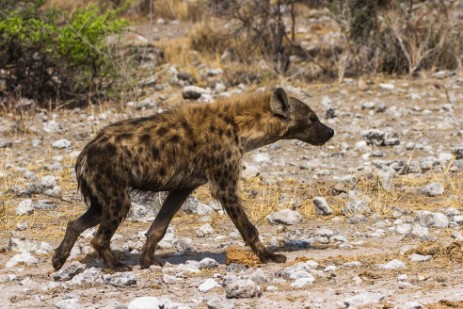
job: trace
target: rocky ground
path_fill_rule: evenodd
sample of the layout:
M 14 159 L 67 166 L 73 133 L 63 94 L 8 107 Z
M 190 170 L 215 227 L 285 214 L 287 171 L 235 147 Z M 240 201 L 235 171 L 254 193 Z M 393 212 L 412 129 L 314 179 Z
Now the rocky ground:
M 295 96 L 304 100 L 320 115 L 321 119 L 336 130 L 336 137 L 323 147 L 317 148 L 294 141 L 278 142 L 246 155 L 241 192 L 248 214 L 256 224 L 265 243 L 288 256 L 288 263 L 262 265 L 237 248 L 244 247 L 241 238 L 219 205 L 212 201 L 206 187 L 198 189 L 174 220 L 158 251 L 166 265 L 143 270 L 137 265 L 145 234 L 163 196 L 135 194 L 132 213 L 114 237 L 112 245 L 134 268 L 132 272 L 109 274 L 88 244 L 95 230 L 89 230 L 81 236 L 62 270 L 54 273 L 50 263 L 52 252 L 63 236 L 67 220 L 83 212 L 84 206 L 77 192 L 73 165 L 78 152 L 102 126 L 120 119 L 150 114 L 165 108 L 174 101 L 181 105 L 187 90 L 200 100 L 208 101 L 222 95 L 245 92 L 241 87 L 217 90 L 184 88 L 166 83 L 150 97 L 118 107 L 109 106 L 48 112 L 26 113 L 21 117 L 5 114 L 1 116 L 0 164 L 1 246 L 0 297 L 3 306 L 11 308 L 40 307 L 76 308 L 234 308 L 319 308 L 376 306 L 381 307 L 416 308 L 424 307 L 441 308 L 463 306 L 463 259 L 461 227 L 463 223 L 463 154 L 462 137 L 463 79 L 461 75 L 412 80 L 347 80 L 340 84 L 282 85 Z
M 198 65 L 193 75 L 169 63 L 157 64 L 158 49 L 152 47 L 143 49 L 145 60 L 139 70 L 156 73 L 140 79 L 136 93 L 140 98 L 118 104 L 103 104 L 80 109 L 44 110 L 3 113 L 0 118 L 0 303 L 7 308 L 317 308 L 371 307 L 390 308 L 463 308 L 463 256 L 461 227 L 463 222 L 463 73 L 441 71 L 412 79 L 386 79 L 380 76 L 359 80 L 345 79 L 341 82 L 314 83 L 288 82 L 230 83 L 225 69 L 211 63 Z M 122 119 L 152 114 L 193 99 L 204 104 L 219 97 L 243 94 L 281 86 L 313 108 L 323 121 L 336 131 L 335 137 L 324 147 L 315 147 L 296 141 L 281 141 L 247 154 L 244 163 L 240 191 L 248 214 L 257 227 L 264 243 L 289 257 L 287 263 L 262 265 L 247 251 L 236 229 L 217 203 L 212 200 L 206 186 L 198 189 L 175 218 L 157 252 L 167 265 L 143 270 L 138 266 L 139 254 L 145 238 L 144 234 L 157 212 L 164 195 L 134 192 L 132 212 L 113 238 L 112 246 L 133 268 L 132 272 L 108 274 L 89 244 L 95 229 L 82 234 L 62 270 L 54 273 L 50 262 L 53 250 L 61 241 L 68 220 L 78 216 L 86 209 L 76 190 L 74 162 L 81 149 L 103 126 Z M 160 22 L 149 41 L 167 37 L 180 44 L 185 31 Z M 144 36 L 132 35 L 133 44 L 146 44 Z

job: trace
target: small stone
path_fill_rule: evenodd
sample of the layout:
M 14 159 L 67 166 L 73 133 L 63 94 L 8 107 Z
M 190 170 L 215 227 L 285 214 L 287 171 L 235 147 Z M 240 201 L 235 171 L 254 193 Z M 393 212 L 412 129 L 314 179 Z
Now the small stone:
M 324 271 L 327 272 L 332 272 L 336 271 L 337 267 L 334 265 L 330 265 L 326 267 L 325 267 Z
M 140 222 L 151 222 L 155 217 L 155 213 L 154 209 L 148 207 L 138 203 L 132 202 L 131 205 L 131 210 L 129 211 L 128 218 L 129 221 Z
M 290 284 L 291 287 L 298 288 L 302 288 L 308 285 L 312 285 L 315 280 L 315 279 L 311 274 L 310 276 L 296 279 L 293 283 Z
M 446 228 L 448 227 L 450 222 L 449 221 L 448 217 L 441 213 L 437 212 L 424 211 L 420 211 L 417 215 L 415 219 L 415 222 L 419 223 L 421 226 L 433 228 Z
M 367 220 L 367 217 L 362 214 L 355 214 L 349 217 L 349 223 L 352 224 L 357 224 L 368 221 Z
M 418 193 L 423 194 L 423 195 L 432 197 L 433 196 L 438 196 L 443 194 L 444 192 L 444 188 L 442 184 L 436 182 L 432 182 L 432 183 L 418 189 Z
M 287 267 L 277 273 L 278 276 L 284 278 L 293 280 L 301 278 L 311 278 L 312 276 L 310 272 L 318 267 L 318 263 L 311 261 L 307 261 L 309 262 L 302 262 L 297 264 L 293 266 Z
M 207 257 L 203 259 L 199 262 L 199 269 L 210 269 L 215 268 L 219 266 L 219 263 L 215 260 L 211 258 L 207 258 Z
M 44 123 L 43 128 L 44 131 L 48 133 L 58 133 L 63 131 L 63 129 L 61 125 L 54 120 L 51 120 L 51 121 Z
M 227 303 L 226 299 L 223 299 L 223 301 L 220 297 L 214 296 L 208 300 L 207 303 L 207 308 L 210 309 L 231 309 L 235 308 L 234 304 L 232 303 Z
M 333 236 L 334 234 L 335 233 L 331 230 L 324 228 L 320 228 L 322 229 L 318 229 L 315 231 L 315 235 L 318 237 L 324 237 L 329 238 Z
M 282 210 L 271 214 L 267 217 L 268 221 L 272 224 L 276 224 L 291 225 L 297 224 L 301 221 L 303 216 L 298 212 L 293 210 L 288 209 L 284 209 Z
M 411 254 L 411 255 L 407 257 L 413 262 L 422 262 L 430 260 L 433 257 L 430 255 L 425 255 L 415 254 Z
M 182 95 L 184 99 L 192 100 L 196 100 L 200 98 L 203 94 L 209 94 L 209 91 L 205 89 L 195 86 L 184 86 L 182 90 Z
M 400 145 L 400 140 L 397 138 L 388 138 L 384 140 L 384 146 L 388 146 L 390 147 Z
M 378 129 L 368 129 L 370 130 L 365 130 L 361 132 L 361 135 L 365 138 L 367 145 L 382 146 L 386 145 L 385 144 L 386 134 L 385 132 Z
M 67 281 L 71 279 L 76 275 L 83 272 L 86 268 L 84 264 L 81 263 L 76 261 L 77 262 L 72 262 L 67 268 L 63 269 L 60 270 L 52 274 L 53 279 L 56 281 Z
M 111 275 L 107 281 L 112 285 L 118 287 L 124 287 L 134 285 L 137 283 L 137 278 L 135 274 L 135 273 L 128 271 L 130 272 L 121 272 Z
M 249 279 L 239 279 L 233 278 L 235 279 L 229 279 L 226 283 L 226 298 L 249 298 L 256 297 L 260 295 L 260 289 L 258 285 Z
M 258 284 L 267 282 L 269 280 L 268 276 L 269 275 L 260 268 L 257 268 L 249 277 L 249 279 Z
M 23 231 L 27 229 L 28 228 L 28 224 L 25 222 L 18 222 L 16 225 L 16 230 L 21 231 Z
M 22 201 L 21 201 L 16 209 L 16 214 L 19 215 L 29 215 L 33 213 L 34 211 L 34 209 L 33 204 L 31 199 L 26 199 Z
M 463 241 L 463 234 L 462 236 L 461 232 L 457 231 L 453 231 L 451 235 L 452 237 L 453 238 L 457 240 L 458 241 Z
M 206 292 L 216 287 L 220 287 L 220 286 L 214 279 L 210 278 L 209 278 L 201 284 L 198 288 L 199 291 L 202 292 Z
M 157 309 L 161 308 L 161 304 L 158 298 L 156 297 L 150 297 L 146 296 L 144 297 L 140 297 L 136 298 L 129 303 L 127 307 L 127 309 Z
M 14 256 L 6 263 L 5 267 L 10 268 L 16 266 L 17 264 L 21 264 L 30 265 L 37 264 L 38 262 L 37 258 L 33 257 L 31 253 L 27 252 L 23 252 Z
M 39 248 L 36 250 L 35 251 L 36 254 L 43 255 L 50 253 L 54 249 L 49 243 L 45 242 L 41 242 Z
M 214 230 L 210 224 L 208 223 L 202 226 L 196 231 L 196 235 L 199 237 L 204 237 L 213 233 L 214 231 Z
M 37 249 L 37 245 L 35 241 L 26 239 L 25 237 L 17 237 L 17 235 L 13 234 L 8 243 L 8 249 L 13 251 L 22 253 L 23 252 L 31 252 L 36 250 Z
M 403 305 L 398 308 L 400 309 L 420 309 L 424 307 L 420 304 L 420 303 L 412 301 L 410 302 L 408 302 Z
M 223 69 L 219 68 L 212 68 L 214 69 L 209 69 L 207 72 L 207 76 L 211 77 L 213 76 L 217 76 L 223 74 Z
M 72 298 L 68 298 L 56 303 L 56 308 L 59 309 L 82 309 L 79 298 L 78 296 L 73 296 Z
M 411 230 L 412 228 L 411 224 L 406 223 L 404 224 L 399 225 L 395 228 L 397 233 L 404 235 L 408 234 Z
M 50 196 L 60 196 L 62 191 L 60 187 L 58 186 L 54 186 L 53 188 L 44 190 L 43 193 L 44 194 Z
M 378 267 L 387 270 L 393 270 L 402 269 L 406 267 L 405 263 L 397 259 L 395 259 L 385 264 L 379 264 Z
M 325 111 L 325 115 L 326 119 L 331 119 L 336 118 L 338 113 L 336 109 L 334 108 L 329 108 Z
M 202 215 L 206 215 L 211 214 L 215 211 L 209 206 L 201 202 L 195 197 L 191 197 L 189 198 L 188 198 L 184 205 L 184 211 L 187 213 Z
M 230 263 L 230 264 L 226 266 L 226 271 L 229 272 L 238 273 L 246 270 L 247 269 L 246 265 L 235 263 Z
M 357 261 L 350 261 L 352 262 L 347 262 L 341 265 L 344 267 L 359 267 L 363 264 L 361 262 Z
M 385 90 L 394 90 L 395 88 L 394 84 L 388 83 L 379 83 L 379 88 Z
M 254 162 L 259 163 L 268 162 L 270 161 L 270 157 L 268 153 L 256 153 L 252 158 Z
M 430 237 L 431 237 L 429 234 L 429 229 L 426 227 L 419 224 L 414 224 L 411 233 L 411 235 L 416 237 L 418 238 L 431 240 Z
M 356 286 L 359 286 L 363 284 L 363 280 L 358 276 L 354 276 L 352 279 L 352 280 Z
M 361 214 L 370 213 L 371 211 L 368 205 L 370 201 L 369 197 L 367 196 L 358 196 L 352 191 L 350 192 L 349 193 L 349 200 L 346 204 L 346 205 L 342 210 L 344 214 Z
M 45 188 L 50 189 L 48 188 L 53 188 L 56 184 L 56 177 L 52 175 L 48 175 L 43 177 L 42 177 L 41 181 L 41 185 Z
M 363 307 L 372 304 L 378 303 L 385 298 L 385 295 L 384 295 L 380 293 L 372 292 L 366 291 L 368 292 L 362 292 L 346 299 L 344 301 L 345 306 L 351 308 Z
M 39 200 L 33 204 L 34 208 L 34 209 L 47 210 L 52 210 L 57 208 L 58 206 L 57 204 L 50 200 Z
M 319 215 L 331 215 L 333 212 L 329 205 L 324 197 L 315 197 L 313 200 L 313 202 L 315 206 L 316 213 Z
M 180 264 L 177 266 L 177 270 L 183 272 L 187 274 L 192 274 L 201 272 L 200 271 L 198 265 L 199 264 L 197 261 L 193 261 L 196 263 L 192 263 Z M 187 262 L 189 262 L 188 260 Z
M 463 159 L 463 145 L 460 146 L 456 147 L 453 147 L 452 149 L 452 153 L 455 157 L 456 161 L 457 160 Z
M 11 141 L 4 140 L 0 140 L 0 148 L 12 148 L 13 144 Z
M 69 140 L 65 139 L 61 139 L 52 143 L 52 147 L 58 149 L 62 149 L 67 148 L 71 146 L 71 142 Z

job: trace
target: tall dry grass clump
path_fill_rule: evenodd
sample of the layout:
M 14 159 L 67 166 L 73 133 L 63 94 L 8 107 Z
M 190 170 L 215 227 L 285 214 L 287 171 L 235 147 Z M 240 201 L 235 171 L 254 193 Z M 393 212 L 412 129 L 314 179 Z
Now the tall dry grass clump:
M 378 73 L 415 75 L 423 70 L 456 70 L 461 68 L 463 57 L 463 23 L 450 15 L 455 3 L 441 1 L 437 3 L 427 1 L 417 4 L 412 1 L 371 1 L 367 7 L 362 0 L 351 0 L 347 6 L 342 1 L 336 1 L 329 6 L 334 18 L 340 26 L 344 41 L 344 51 L 336 57 L 337 71 L 341 79 L 344 75 L 355 76 Z M 381 7 L 380 2 L 384 2 Z
M 160 1 L 150 0 L 142 0 L 139 5 L 141 13 L 145 15 L 149 15 L 170 20 L 177 20 L 197 22 L 203 19 L 206 11 L 206 1 L 170 0 L 164 0 Z

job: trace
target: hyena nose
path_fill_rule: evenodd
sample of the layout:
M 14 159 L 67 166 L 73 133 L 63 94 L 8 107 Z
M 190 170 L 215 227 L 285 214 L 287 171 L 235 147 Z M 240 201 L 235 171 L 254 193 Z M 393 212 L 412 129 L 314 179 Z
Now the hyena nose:
M 329 128 L 328 129 L 328 135 L 331 137 L 333 137 L 335 132 L 334 131 L 333 129 Z

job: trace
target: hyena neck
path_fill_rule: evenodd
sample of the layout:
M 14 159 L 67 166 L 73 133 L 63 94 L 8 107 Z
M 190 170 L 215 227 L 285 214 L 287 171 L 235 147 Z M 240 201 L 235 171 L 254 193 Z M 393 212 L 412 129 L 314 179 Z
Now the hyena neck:
M 251 151 L 260 147 L 270 144 L 283 138 L 287 130 L 287 126 L 286 122 L 272 113 L 270 109 L 270 101 L 271 93 L 263 93 L 244 101 L 240 101 L 237 105 L 234 111 L 234 121 L 237 126 L 242 148 L 246 152 Z

